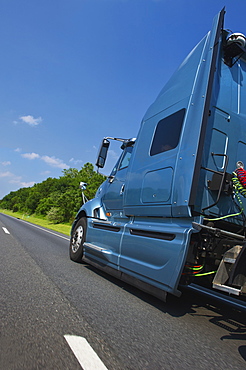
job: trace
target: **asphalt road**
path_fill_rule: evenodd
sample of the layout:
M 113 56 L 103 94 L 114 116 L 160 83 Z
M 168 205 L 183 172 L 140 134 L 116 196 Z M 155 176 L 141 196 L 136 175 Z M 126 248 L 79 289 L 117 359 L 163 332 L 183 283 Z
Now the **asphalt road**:
M 0 346 L 0 369 L 82 369 L 86 370 L 149 369 L 246 369 L 246 314 L 210 300 L 186 293 L 181 298 L 171 297 L 164 303 L 85 264 L 78 264 L 69 260 L 68 251 L 68 237 L 64 235 L 34 226 L 24 221 L 0 214 L 0 252 L 1 256 L 0 283 L 0 325 L 1 329 Z M 71 338 L 75 340 L 75 346 L 68 343 Z

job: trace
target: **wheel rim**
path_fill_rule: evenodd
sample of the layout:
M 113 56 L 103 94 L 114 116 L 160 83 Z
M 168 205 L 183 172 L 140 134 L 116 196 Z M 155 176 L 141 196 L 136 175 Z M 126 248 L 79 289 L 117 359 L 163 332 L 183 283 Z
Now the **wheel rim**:
M 72 252 L 75 253 L 77 252 L 82 243 L 83 235 L 83 227 L 81 226 L 79 226 L 74 233 L 72 240 L 71 249 L 72 247 Z

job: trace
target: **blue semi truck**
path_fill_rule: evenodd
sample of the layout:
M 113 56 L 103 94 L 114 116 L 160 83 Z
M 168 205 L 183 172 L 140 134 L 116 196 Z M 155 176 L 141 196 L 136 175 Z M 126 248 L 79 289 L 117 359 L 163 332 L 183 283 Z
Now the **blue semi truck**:
M 246 172 L 243 165 L 246 159 L 246 37 L 240 33 L 230 33 L 223 28 L 225 9 L 214 18 L 212 29 L 194 48 L 162 90 L 143 118 L 137 138 L 125 139 L 109 137 L 103 139 L 97 161 L 97 167 L 103 169 L 111 139 L 119 142 L 122 152 L 109 177 L 99 188 L 94 199 L 85 203 L 79 210 L 71 230 L 70 257 L 73 261 L 85 261 L 165 301 L 167 292 L 179 296 L 181 286 L 194 286 L 226 295 L 232 295 L 244 300 L 246 296 L 246 218 L 244 211 L 246 204 Z

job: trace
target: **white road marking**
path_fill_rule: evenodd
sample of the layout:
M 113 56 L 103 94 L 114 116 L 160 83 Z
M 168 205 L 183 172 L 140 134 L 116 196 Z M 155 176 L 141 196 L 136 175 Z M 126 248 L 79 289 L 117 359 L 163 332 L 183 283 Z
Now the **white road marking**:
M 7 229 L 8 228 L 2 227 L 3 231 L 7 234 L 11 234 L 10 233 Z
M 107 370 L 107 369 L 101 360 L 91 347 L 85 338 L 79 336 L 71 335 L 64 335 L 65 338 L 67 342 L 77 359 L 81 366 L 83 370 Z
M 21 221 L 27 223 L 32 226 L 37 228 L 43 231 L 51 234 L 64 239 L 67 240 L 71 240 L 67 237 L 65 237 L 61 235 L 54 233 L 56 232 L 49 231 L 49 230 L 38 226 L 30 222 L 28 222 L 24 220 L 19 219 L 19 221 Z M 15 217 L 7 215 L 4 215 L 11 218 L 15 218 L 16 219 Z
M 64 239 L 67 240 L 71 240 L 67 237 L 65 237 L 61 235 L 59 235 L 54 232 L 48 230 L 44 228 L 38 226 L 32 223 L 28 222 L 28 224 L 39 229 L 43 231 L 51 234 Z M 27 222 L 23 220 L 22 220 L 20 221 Z

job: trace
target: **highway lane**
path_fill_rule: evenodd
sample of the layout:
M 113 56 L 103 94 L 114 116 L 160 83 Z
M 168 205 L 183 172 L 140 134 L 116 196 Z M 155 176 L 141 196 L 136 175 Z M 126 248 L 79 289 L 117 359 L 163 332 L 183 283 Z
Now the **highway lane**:
M 70 261 L 68 255 L 68 237 L 54 232 L 48 232 L 22 221 L 0 214 L 1 292 L 1 351 L 0 368 L 9 369 L 54 369 L 82 369 L 63 336 L 69 334 L 85 338 L 108 369 L 188 369 L 196 367 L 198 369 L 246 369 L 246 319 L 244 314 L 195 295 L 186 294 L 180 298 L 171 297 L 164 303 L 85 264 L 77 264 Z M 2 228 L 2 226 L 9 230 L 9 235 Z

